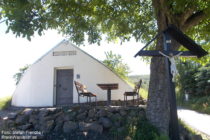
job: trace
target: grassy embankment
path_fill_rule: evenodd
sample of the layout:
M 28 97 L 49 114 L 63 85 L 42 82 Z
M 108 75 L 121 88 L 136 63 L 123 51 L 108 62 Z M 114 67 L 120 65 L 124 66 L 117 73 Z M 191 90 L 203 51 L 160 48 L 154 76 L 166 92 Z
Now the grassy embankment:
M 189 101 L 185 101 L 184 102 L 183 97 L 178 97 L 177 100 L 178 105 L 185 108 L 197 111 L 198 112 L 203 113 L 210 114 L 210 96 L 205 96 L 201 97 L 191 97 L 190 96 Z
M 0 98 L 0 110 L 2 110 L 7 109 L 10 105 L 11 101 L 11 97 L 2 97 L 4 98 Z

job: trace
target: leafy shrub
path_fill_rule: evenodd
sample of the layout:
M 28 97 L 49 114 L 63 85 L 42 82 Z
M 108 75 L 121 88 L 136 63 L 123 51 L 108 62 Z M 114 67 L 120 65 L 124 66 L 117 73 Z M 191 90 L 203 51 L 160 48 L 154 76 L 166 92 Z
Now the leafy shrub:
M 8 108 L 11 104 L 11 97 L 4 97 L 6 98 L 1 98 L 0 101 L 0 110 L 3 110 Z
M 20 71 L 18 72 L 17 73 L 13 75 L 13 77 L 15 80 L 17 86 L 19 82 L 26 71 L 29 67 L 31 65 L 26 65 L 18 70 Z
M 137 127 L 134 137 L 135 140 L 141 139 L 144 140 L 154 140 L 159 134 L 157 129 L 149 123 L 147 121 L 143 122 L 145 121 L 139 121 L 138 125 L 137 123 Z
M 123 121 L 123 124 L 125 124 L 122 130 L 119 131 L 119 128 L 117 127 L 112 128 L 109 132 L 110 134 L 110 138 L 117 139 L 124 139 L 141 140 L 169 140 L 168 136 L 163 135 L 159 133 L 157 128 L 150 123 L 146 118 L 146 116 L 139 117 L 138 114 L 137 116 L 129 117 L 125 117 Z
M 182 94 L 187 93 L 194 96 L 203 96 L 210 95 L 210 63 L 205 66 L 202 66 L 194 62 L 190 61 L 182 62 L 180 61 L 177 66 L 177 67 L 179 71 L 179 75 L 177 78 L 177 85 L 179 89 L 179 93 Z
M 196 90 L 197 95 L 210 95 L 210 64 L 207 65 L 203 67 L 200 67 L 197 73 L 195 74 L 196 86 L 197 87 Z
M 155 127 L 150 123 L 146 120 L 139 120 L 136 126 L 136 128 L 133 134 L 133 140 L 169 140 L 168 136 L 163 135 L 159 133 L 158 129 Z

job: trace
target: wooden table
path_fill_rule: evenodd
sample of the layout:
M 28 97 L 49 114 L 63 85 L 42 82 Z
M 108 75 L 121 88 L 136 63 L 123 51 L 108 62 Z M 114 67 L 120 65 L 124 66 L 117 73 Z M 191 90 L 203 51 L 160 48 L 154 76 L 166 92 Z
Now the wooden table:
M 118 89 L 118 84 L 116 83 L 104 83 L 102 84 L 97 84 L 101 89 L 106 90 L 107 90 L 107 105 L 109 106 L 111 103 L 111 90 L 115 90 Z

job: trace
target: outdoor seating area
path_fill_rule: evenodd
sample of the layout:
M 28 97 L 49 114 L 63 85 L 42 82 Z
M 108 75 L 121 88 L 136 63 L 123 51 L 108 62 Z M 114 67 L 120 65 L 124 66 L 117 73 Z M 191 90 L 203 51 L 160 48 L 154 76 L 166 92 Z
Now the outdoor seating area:
M 83 84 L 77 81 L 74 81 L 75 86 L 78 93 L 78 103 L 81 104 L 80 99 L 80 97 L 87 97 L 87 102 L 85 103 L 81 103 L 84 104 L 94 105 L 103 106 L 137 106 L 141 104 L 141 105 L 145 105 L 146 103 L 146 101 L 141 98 L 140 97 L 139 92 L 142 84 L 142 80 L 140 79 L 135 85 L 135 87 L 133 91 L 125 91 L 124 96 L 124 100 L 112 100 L 111 95 L 111 90 L 116 90 L 119 88 L 118 83 L 101 83 L 96 85 L 99 87 L 103 90 L 107 90 L 107 100 L 105 101 L 97 101 L 97 95 L 87 90 L 87 87 Z M 93 102 L 91 102 L 91 98 L 94 97 L 95 99 L 95 101 Z M 132 99 L 128 99 L 128 96 L 133 97 Z M 134 98 L 136 95 L 136 99 Z

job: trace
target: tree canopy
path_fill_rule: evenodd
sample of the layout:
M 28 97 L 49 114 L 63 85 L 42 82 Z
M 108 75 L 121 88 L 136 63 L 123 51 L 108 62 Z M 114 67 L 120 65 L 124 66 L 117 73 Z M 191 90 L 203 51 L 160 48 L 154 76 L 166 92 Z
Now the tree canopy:
M 70 38 L 70 40 L 78 44 L 83 44 L 86 38 L 89 43 L 98 43 L 99 45 L 102 38 L 102 34 L 106 35 L 106 39 L 109 41 L 118 39 L 122 41 L 130 40 L 133 36 L 137 41 L 148 42 L 158 31 L 157 9 L 161 9 L 161 11 L 167 15 L 167 21 L 169 24 L 173 23 L 197 41 L 199 41 L 205 49 L 209 49 L 210 43 L 210 17 L 208 13 L 210 13 L 210 2 L 207 0 L 160 0 L 159 5 L 155 2 L 151 0 L 134 0 L 130 1 L 112 0 L 73 0 L 69 1 L 65 0 L 10 0 L 12 1 L 4 0 L 0 0 L 0 22 L 5 21 L 8 27 L 7 32 L 11 31 L 18 37 L 26 37 L 30 40 L 36 31 L 41 36 L 46 29 L 56 29 Z M 205 59 L 205 61 L 209 61 L 209 59 Z
M 36 30 L 42 36 L 43 31 L 49 29 L 57 29 L 64 34 L 69 35 L 70 39 L 78 44 L 83 43 L 85 39 L 85 35 L 87 35 L 89 43 L 100 43 L 102 34 L 106 34 L 109 40 L 117 39 L 117 38 L 123 41 L 128 40 L 133 37 L 138 41 L 147 41 L 152 38 L 158 29 L 155 11 L 158 7 L 153 4 L 151 0 L 134 0 L 130 1 L 112 0 L 73 0 L 69 1 L 65 0 L 10 0 L 12 1 L 5 0 L 1 0 L 0 4 L 1 20 L 5 20 L 8 27 L 8 31 L 12 31 L 17 36 L 27 37 L 29 40 Z M 163 4 L 161 9 L 166 10 L 164 12 L 169 15 L 168 22 L 175 21 L 177 25 L 183 30 L 186 31 L 194 37 L 200 40 L 209 41 L 210 26 L 209 23 L 210 4 L 208 0 L 161 0 L 160 4 Z M 199 21 L 199 26 L 193 26 L 198 24 Z
M 156 28 L 154 24 L 155 20 L 152 13 L 151 1 L 145 1 L 141 2 L 137 0 L 129 1 L 130 2 L 124 1 L 91 0 L 73 0 L 69 1 L 63 0 L 16 0 L 10 1 L 4 0 L 0 3 L 2 19 L 7 21 L 5 22 L 8 26 L 8 31 L 12 31 L 18 36 L 27 37 L 29 40 L 36 30 L 42 36 L 43 31 L 47 29 L 57 29 L 63 33 L 70 36 L 70 39 L 78 44 L 83 43 L 85 39 L 85 35 L 87 35 L 89 43 L 98 43 L 102 40 L 101 35 L 106 34 L 109 39 L 114 39 L 119 38 L 122 40 L 128 40 L 132 36 L 136 38 L 136 40 L 140 40 L 141 36 L 147 38 L 146 34 L 154 34 Z M 144 16 L 140 15 L 144 12 Z

